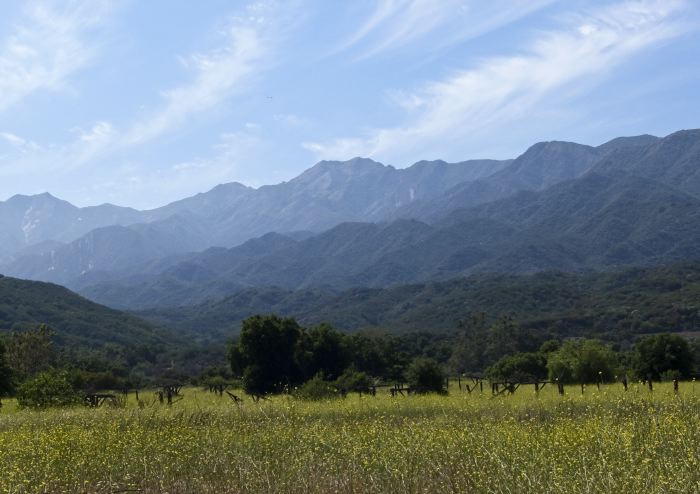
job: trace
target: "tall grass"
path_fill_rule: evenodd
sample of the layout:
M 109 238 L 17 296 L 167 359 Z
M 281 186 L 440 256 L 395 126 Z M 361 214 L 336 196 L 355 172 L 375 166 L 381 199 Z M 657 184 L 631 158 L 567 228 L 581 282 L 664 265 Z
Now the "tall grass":
M 249 399 L 239 408 L 230 399 L 187 388 L 184 399 L 169 407 L 155 402 L 139 409 L 132 394 L 126 409 L 69 409 L 38 412 L 18 410 L 8 401 L 0 413 L 0 492 L 167 492 L 171 493 L 328 492 L 516 492 L 561 493 L 578 492 L 625 493 L 700 492 L 700 400 L 689 383 L 682 383 L 680 396 L 674 396 L 670 385 L 657 385 L 653 394 L 636 385 L 625 394 L 618 385 L 588 389 L 583 396 L 573 387 L 563 399 L 550 387 L 538 394 L 522 387 L 515 395 L 492 398 L 490 394 L 452 392 L 449 397 L 419 396 L 391 398 L 383 392 L 376 397 L 356 396 L 323 402 L 303 402 L 284 396 L 255 404 Z

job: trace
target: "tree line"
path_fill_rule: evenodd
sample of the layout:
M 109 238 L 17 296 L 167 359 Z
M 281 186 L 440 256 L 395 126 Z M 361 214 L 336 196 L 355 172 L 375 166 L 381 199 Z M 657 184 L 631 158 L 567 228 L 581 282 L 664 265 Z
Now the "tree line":
M 228 346 L 226 367 L 216 365 L 195 376 L 164 368 L 155 379 L 195 383 L 216 379 L 228 382 L 237 379 L 249 393 L 256 395 L 286 392 L 314 395 L 351 391 L 367 392 L 374 383 L 405 383 L 417 390 L 440 390 L 446 375 L 479 375 L 495 380 L 522 381 L 556 379 L 565 383 L 610 382 L 625 375 L 628 379 L 662 379 L 685 378 L 700 374 L 700 339 L 688 340 L 676 334 L 663 333 L 643 336 L 628 345 L 588 338 L 555 338 L 552 334 L 522 326 L 511 317 L 505 316 L 490 321 L 484 313 L 472 313 L 459 323 L 457 330 L 451 333 L 414 332 L 400 335 L 377 332 L 343 333 L 326 323 L 304 328 L 294 318 L 272 315 L 257 315 L 244 320 L 239 334 Z M 101 365 L 91 368 L 89 357 L 79 361 L 56 352 L 51 328 L 42 325 L 32 330 L 12 332 L 0 339 L 0 397 L 12 394 L 19 396 L 35 393 L 51 384 L 57 389 L 73 390 L 73 399 L 83 390 L 139 388 L 158 381 L 144 381 L 139 375 L 110 372 Z
M 246 391 L 252 394 L 278 393 L 294 389 L 311 380 L 332 383 L 339 389 L 355 375 L 376 380 L 408 382 L 423 388 L 431 375 L 437 391 L 441 386 L 440 376 L 451 374 L 479 374 L 494 380 L 522 381 L 556 379 L 564 383 L 612 382 L 617 378 L 661 379 L 688 378 L 696 372 L 695 365 L 700 363 L 700 346 L 696 339 L 693 344 L 681 336 L 667 333 L 644 336 L 627 349 L 595 339 L 573 338 L 565 340 L 549 339 L 521 327 L 512 318 L 502 317 L 490 324 L 483 314 L 473 314 L 460 324 L 460 331 L 446 342 L 452 349 L 448 352 L 440 352 L 444 347 L 435 344 L 412 347 L 408 343 L 420 341 L 415 335 L 408 338 L 342 333 L 325 324 L 310 328 L 301 327 L 293 318 L 281 318 L 274 315 L 259 315 L 244 320 L 239 337 L 230 345 L 229 358 L 233 375 L 240 378 Z M 428 357 L 424 353 L 430 347 L 436 355 Z M 417 377 L 419 368 L 423 370 L 423 382 Z

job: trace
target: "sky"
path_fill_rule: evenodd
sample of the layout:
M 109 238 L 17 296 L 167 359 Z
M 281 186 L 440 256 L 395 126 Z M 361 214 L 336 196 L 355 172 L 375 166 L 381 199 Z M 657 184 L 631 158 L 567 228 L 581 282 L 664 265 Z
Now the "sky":
M 17 194 L 49 193 L 80 206 L 109 203 L 149 209 L 234 181 L 255 187 L 289 180 L 322 159 L 344 160 L 363 155 L 401 169 L 426 158 L 453 161 L 482 158 L 513 158 L 538 141 L 564 140 L 597 145 L 617 136 L 647 134 L 663 136 L 684 128 L 700 128 L 700 2 L 693 0 L 488 0 L 262 0 L 258 1 L 116 0 L 5 0 L 0 18 L 0 201 Z

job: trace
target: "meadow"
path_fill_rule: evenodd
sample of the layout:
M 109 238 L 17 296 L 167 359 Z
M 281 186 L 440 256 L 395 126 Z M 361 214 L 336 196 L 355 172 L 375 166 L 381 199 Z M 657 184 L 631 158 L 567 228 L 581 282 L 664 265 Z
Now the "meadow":
M 60 492 L 277 493 L 369 492 L 540 493 L 700 493 L 700 385 L 681 383 L 680 394 L 674 395 L 671 384 L 657 384 L 652 392 L 636 383 L 625 393 L 620 385 L 592 386 L 582 395 L 579 387 L 569 387 L 563 398 L 549 385 L 537 395 L 531 387 L 522 387 L 514 395 L 493 397 L 488 392 L 467 394 L 451 386 L 449 396 L 412 396 L 391 398 L 385 389 L 375 397 L 355 395 L 317 403 L 281 396 L 255 403 L 247 397 L 239 407 L 225 395 L 221 397 L 196 388 L 183 389 L 183 398 L 170 406 L 158 404 L 151 393 L 141 392 L 146 406 L 138 407 L 133 393 L 124 408 L 75 408 L 41 411 L 19 410 L 14 402 L 6 400 L 0 412 L 0 493 Z

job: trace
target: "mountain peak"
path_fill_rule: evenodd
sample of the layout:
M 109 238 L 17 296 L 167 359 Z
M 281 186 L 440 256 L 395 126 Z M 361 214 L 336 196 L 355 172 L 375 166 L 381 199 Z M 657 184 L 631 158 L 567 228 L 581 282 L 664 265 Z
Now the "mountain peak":
M 605 153 L 624 148 L 635 147 L 644 147 L 655 143 L 661 140 L 660 138 L 649 134 L 625 137 L 619 137 L 606 142 L 598 146 L 597 149 Z
M 310 169 L 312 170 L 316 168 L 343 167 L 358 169 L 358 168 L 367 169 L 376 169 L 393 168 L 393 167 L 385 165 L 370 158 L 360 157 L 355 157 L 346 161 L 324 160 L 319 162 Z

